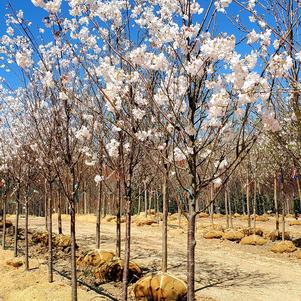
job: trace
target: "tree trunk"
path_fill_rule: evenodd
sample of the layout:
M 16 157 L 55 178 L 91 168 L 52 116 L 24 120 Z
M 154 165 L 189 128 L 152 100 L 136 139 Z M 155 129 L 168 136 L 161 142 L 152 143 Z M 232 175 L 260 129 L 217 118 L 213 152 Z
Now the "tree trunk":
M 151 214 L 152 202 L 152 196 L 153 192 L 151 190 L 149 193 L 149 214 Z
M 162 192 L 163 204 L 163 211 L 162 230 L 162 272 L 167 272 L 168 257 L 167 242 L 168 237 L 167 234 L 168 211 L 168 199 L 167 180 L 167 174 L 166 167 L 164 172 L 163 179 Z
M 18 235 L 19 219 L 20 208 L 19 197 L 19 190 L 18 193 L 16 205 L 16 210 L 15 225 L 14 242 L 14 257 L 17 257 L 18 255 Z
M 62 202 L 61 196 L 61 192 L 59 189 L 58 194 L 58 233 L 61 234 L 62 234 L 62 218 L 61 216 L 62 212 L 61 207 L 62 207 L 61 200 Z
M 248 223 L 248 228 L 251 228 L 251 223 L 250 206 L 250 189 L 249 184 L 250 186 L 249 179 L 249 174 L 247 174 L 247 178 L 246 191 L 246 197 L 247 207 Z
M 118 195 L 117 202 L 116 225 L 116 256 L 119 257 L 121 256 L 121 229 L 120 214 L 121 196 L 121 182 L 119 178 L 118 185 Z
M 224 195 L 225 208 L 226 220 L 226 224 L 228 230 L 229 227 L 229 222 L 228 207 L 228 196 L 227 187 L 226 185 Z
M 300 186 L 299 175 L 297 175 L 296 181 L 297 183 L 298 195 L 299 197 L 300 207 L 301 209 L 301 190 Z
M 214 193 L 213 188 L 213 184 L 211 184 L 210 187 L 210 214 L 211 224 L 213 227 L 214 221 L 213 214 L 214 214 L 213 197 L 214 197 L 213 194 Z
M 83 197 L 84 213 L 86 216 L 87 212 L 87 186 L 86 182 L 84 182 L 83 187 Z
M 229 190 L 229 186 L 227 184 L 227 193 L 228 207 L 229 213 L 230 227 L 233 228 L 233 221 L 232 212 L 231 203 Z
M 257 201 L 257 182 L 258 181 L 254 180 L 254 191 L 253 206 L 253 213 L 254 219 L 253 223 L 255 224 L 253 224 L 254 230 L 254 234 L 255 236 L 256 228 L 256 217 Z
M 108 199 L 109 199 L 108 195 L 104 194 L 103 195 L 104 200 L 103 204 L 104 202 L 103 211 L 103 216 L 104 218 L 107 214 Z
M 195 249 L 196 243 L 195 239 L 196 217 L 196 213 L 194 212 L 190 212 L 188 218 L 188 232 L 187 251 L 188 255 L 187 258 L 187 281 L 188 287 L 187 300 L 192 301 L 196 300 L 195 299 Z
M 181 215 L 182 217 L 180 205 L 178 205 L 178 227 L 181 228 Z
M 28 197 L 26 194 L 25 199 L 25 270 L 28 271 L 29 269 L 29 249 L 28 232 L 28 214 L 29 216 L 28 209 Z M 28 192 L 27 190 L 26 193 Z
M 276 230 L 279 234 L 279 209 L 277 195 L 277 176 L 275 172 L 274 177 L 274 197 L 275 211 L 276 215 L 275 219 L 276 225 Z
M 138 203 L 137 214 L 140 215 L 141 207 L 141 188 L 139 185 L 138 194 Z
M 125 257 L 124 261 L 123 280 L 123 296 L 122 301 L 127 301 L 128 297 L 128 285 L 129 271 L 130 251 L 131 228 L 131 192 L 127 195 L 126 210 L 126 223 L 125 244 Z
M 47 184 L 47 180 L 45 177 L 44 188 L 44 206 L 45 222 L 45 228 L 47 232 L 48 222 L 48 201 Z
M 245 208 L 244 194 L 242 191 L 242 211 L 243 215 L 246 215 Z
M 48 200 L 48 225 L 48 269 L 48 282 L 51 283 L 53 282 L 53 252 L 52 233 L 52 219 L 53 195 L 53 190 L 52 183 L 50 180 L 48 183 L 49 187 Z
M 100 236 L 101 219 L 102 201 L 102 182 L 100 182 L 99 185 L 98 193 L 97 204 L 97 209 L 96 226 L 96 248 L 99 249 L 100 249 L 101 235 Z
M 73 196 L 70 203 L 70 212 L 71 220 L 70 224 L 71 236 L 71 272 L 72 292 L 72 301 L 77 301 L 77 280 L 76 261 L 76 239 L 75 232 L 76 234 L 75 214 L 75 200 Z
M 144 185 L 144 199 L 145 213 L 145 217 L 147 217 L 147 185 L 145 180 Z
M 3 230 L 2 235 L 2 249 L 5 250 L 6 244 L 6 218 L 7 202 L 7 194 L 5 194 L 3 202 L 3 227 L 2 232 Z

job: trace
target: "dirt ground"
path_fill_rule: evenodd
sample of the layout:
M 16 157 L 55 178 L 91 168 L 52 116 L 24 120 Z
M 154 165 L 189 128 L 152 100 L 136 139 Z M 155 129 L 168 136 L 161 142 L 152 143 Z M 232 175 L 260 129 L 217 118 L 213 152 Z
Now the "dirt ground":
M 205 240 L 198 229 L 196 252 L 196 278 L 197 300 L 229 301 L 297 301 L 301 300 L 301 260 L 296 258 L 293 254 L 275 254 L 270 251 L 272 241 L 263 246 L 248 246 L 228 241 L 216 239 Z M 44 301 L 52 300 L 61 301 L 69 300 L 70 290 L 69 281 L 62 277 L 57 275 L 53 284 L 47 284 L 47 270 L 45 266 L 36 260 L 32 261 L 33 270 L 25 273 L 22 267 L 18 269 L 7 267 L 4 262 L 11 256 L 11 252 L 0 252 L 0 297 L 4 297 L 4 301 L 29 301 L 33 300 Z M 149 226 L 138 227 L 133 224 L 132 229 L 131 259 L 150 272 L 160 270 L 161 238 L 161 227 L 157 224 Z M 185 223 L 179 228 L 176 221 L 169 224 L 169 272 L 185 280 L 186 276 L 186 243 L 187 239 Z M 77 237 L 80 250 L 94 248 L 95 232 L 95 216 L 77 216 Z M 101 286 L 103 293 L 99 298 L 94 298 L 97 294 L 81 286 L 79 300 L 105 300 L 120 299 L 121 293 L 120 284 L 109 283 Z M 101 240 L 102 250 L 115 251 L 115 222 L 103 222 L 101 228 L 102 233 Z M 44 230 L 44 218 L 30 217 L 30 229 Z M 268 222 L 257 222 L 257 226 L 266 231 L 273 231 L 275 222 L 271 217 Z M 301 237 L 301 226 L 287 226 L 286 229 L 296 238 Z M 63 230 L 67 235 L 69 232 L 69 223 L 68 216 L 63 216 Z M 236 218 L 233 226 L 246 226 L 247 221 Z M 199 227 L 210 224 L 209 218 L 201 218 L 198 223 Z M 222 217 L 214 220 L 215 224 L 225 225 L 225 221 Z M 57 229 L 56 216 L 54 216 L 54 230 Z M 25 223 L 21 218 L 21 227 Z M 122 224 L 122 234 L 124 231 L 124 224 Z M 113 298 L 104 297 L 105 294 Z

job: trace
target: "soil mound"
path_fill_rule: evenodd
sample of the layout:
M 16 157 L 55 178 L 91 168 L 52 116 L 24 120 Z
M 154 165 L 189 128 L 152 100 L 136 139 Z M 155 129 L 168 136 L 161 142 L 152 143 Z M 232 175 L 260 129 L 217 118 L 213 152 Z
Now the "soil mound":
M 186 300 L 187 288 L 187 284 L 179 278 L 173 276 L 166 273 L 162 273 L 158 274 L 144 277 L 137 282 L 132 288 L 132 294 L 136 301 L 146 301 L 150 300 L 155 301 L 165 300 L 172 301 L 182 301 Z

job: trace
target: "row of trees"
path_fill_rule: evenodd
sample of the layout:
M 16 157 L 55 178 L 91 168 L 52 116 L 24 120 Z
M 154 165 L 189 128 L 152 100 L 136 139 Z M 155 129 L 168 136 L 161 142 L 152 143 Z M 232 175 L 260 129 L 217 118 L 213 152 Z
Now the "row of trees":
M 250 191 L 275 199 L 271 187 L 277 187 L 283 203 L 289 210 L 288 191 L 301 191 L 298 176 L 290 185 L 283 180 L 297 175 L 300 167 L 300 135 L 301 119 L 299 93 L 300 45 L 298 39 L 300 5 L 294 0 L 263 1 L 242 3 L 238 1 L 210 1 L 204 6 L 196 1 L 146 1 L 132 2 L 118 0 L 106 1 L 52 1 L 32 0 L 33 4 L 45 10 L 47 14 L 42 25 L 39 19 L 37 29 L 25 18 L 24 13 L 8 5 L 10 13 L 7 17 L 7 33 L 1 37 L 0 55 L 9 74 L 1 79 L 1 170 L 3 182 L 3 204 L 12 197 L 16 200 L 16 230 L 21 202 L 24 206 L 27 226 L 29 209 L 46 213 L 49 238 L 52 234 L 52 215 L 54 207 L 60 215 L 62 210 L 70 212 L 72 248 L 71 260 L 72 282 L 72 300 L 77 300 L 76 251 L 76 210 L 91 211 L 97 215 L 96 230 L 96 248 L 100 247 L 100 221 L 105 202 L 116 215 L 116 256 L 121 255 L 121 212 L 126 216 L 124 285 L 123 300 L 127 300 L 128 274 L 131 240 L 131 215 L 135 209 L 142 210 L 142 197 L 156 200 L 163 212 L 162 231 L 162 271 L 167 272 L 167 231 L 168 203 L 173 201 L 188 220 L 187 255 L 188 300 L 195 300 L 194 276 L 195 272 L 195 240 L 196 218 L 200 211 L 209 210 L 212 214 L 219 198 L 224 200 L 225 192 L 240 198 L 245 194 L 246 202 L 241 210 L 250 214 L 252 209 L 256 212 L 256 202 L 250 207 Z M 52 240 L 49 240 L 49 282 L 53 281 Z M 220 24 L 228 24 L 228 34 Z M 230 206 L 224 206 L 228 213 L 234 209 Z M 278 213 L 278 202 L 273 205 Z

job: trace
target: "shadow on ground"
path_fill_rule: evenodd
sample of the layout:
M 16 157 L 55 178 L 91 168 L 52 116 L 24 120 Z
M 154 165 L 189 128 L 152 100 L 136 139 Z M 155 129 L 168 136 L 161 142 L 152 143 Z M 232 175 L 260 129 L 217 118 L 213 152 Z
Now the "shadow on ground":
M 258 288 L 276 284 L 280 283 L 277 278 L 268 273 L 263 273 L 259 271 L 249 272 L 245 272 L 236 267 L 236 268 L 231 267 L 226 264 L 222 266 L 213 262 L 205 261 L 197 261 L 197 266 L 199 266 L 198 275 L 201 275 L 196 278 L 196 286 L 200 286 L 196 290 L 196 292 L 204 290 L 208 288 L 215 287 L 229 289 L 233 287 L 239 287 L 243 289 L 245 287 L 258 287 Z M 284 284 L 282 280 L 281 284 Z

